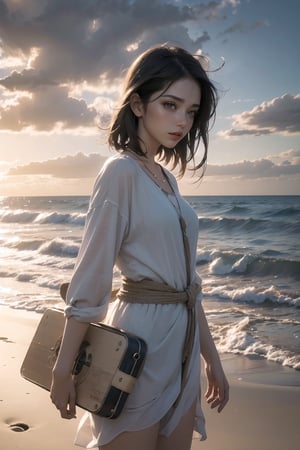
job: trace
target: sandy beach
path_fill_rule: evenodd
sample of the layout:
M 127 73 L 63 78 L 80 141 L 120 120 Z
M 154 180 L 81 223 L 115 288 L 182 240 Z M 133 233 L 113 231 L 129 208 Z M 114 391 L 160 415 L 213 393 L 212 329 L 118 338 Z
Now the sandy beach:
M 300 415 L 300 372 L 293 369 L 283 368 L 279 364 L 243 357 L 224 356 L 222 360 L 230 381 L 231 391 L 231 402 L 221 414 L 210 410 L 204 404 L 207 426 L 208 440 L 204 442 L 193 441 L 192 450 L 295 450 L 299 449 L 300 435 L 299 419 Z M 68 421 L 60 419 L 56 410 L 50 402 L 47 392 L 21 378 L 20 367 L 41 315 L 35 313 L 0 307 L 0 350 L 1 354 L 0 413 L 0 434 L 1 450 L 54 450 L 75 450 L 73 442 L 77 421 Z M 78 418 L 83 413 L 78 409 Z

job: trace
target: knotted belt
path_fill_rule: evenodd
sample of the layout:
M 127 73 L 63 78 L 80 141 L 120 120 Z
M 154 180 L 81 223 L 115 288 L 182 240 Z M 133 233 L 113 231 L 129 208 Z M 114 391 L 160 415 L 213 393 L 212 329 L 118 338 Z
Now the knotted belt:
M 197 295 L 201 290 L 201 286 L 196 283 L 190 284 L 184 291 L 179 291 L 169 285 L 151 280 L 145 279 L 138 281 L 134 281 L 125 277 L 122 281 L 122 285 L 116 296 L 120 299 L 128 303 L 151 304 L 174 304 L 179 303 L 186 304 L 187 310 L 187 326 L 183 349 L 182 358 L 181 391 L 174 404 L 176 406 L 180 398 L 187 381 L 187 376 L 189 364 L 191 358 L 194 340 L 195 330 L 195 304 Z

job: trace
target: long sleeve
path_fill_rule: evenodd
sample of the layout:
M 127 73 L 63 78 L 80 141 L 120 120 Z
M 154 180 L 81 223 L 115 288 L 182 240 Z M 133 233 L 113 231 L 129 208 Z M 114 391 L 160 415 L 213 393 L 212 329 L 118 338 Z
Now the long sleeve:
M 86 322 L 101 321 L 105 316 L 111 293 L 113 271 L 114 265 L 127 229 L 130 191 L 130 177 L 126 178 L 124 170 L 112 161 L 104 167 L 96 181 L 86 221 L 82 242 L 67 295 L 65 313 L 67 317 L 73 317 L 79 321 Z

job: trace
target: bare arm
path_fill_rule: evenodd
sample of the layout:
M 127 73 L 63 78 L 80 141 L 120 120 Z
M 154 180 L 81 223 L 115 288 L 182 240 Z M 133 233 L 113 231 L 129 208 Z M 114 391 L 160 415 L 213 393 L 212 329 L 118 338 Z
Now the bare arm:
M 60 412 L 61 417 L 70 419 L 76 417 L 75 398 L 75 388 L 72 373 L 74 362 L 89 325 L 88 323 L 82 323 L 77 321 L 71 317 L 66 322 L 62 342 L 57 360 L 53 370 L 52 382 L 50 395 L 52 401 Z
M 229 385 L 223 370 L 219 355 L 209 329 L 206 317 L 200 302 L 198 313 L 198 321 L 202 356 L 205 362 L 205 366 L 208 384 L 205 396 L 208 403 L 210 403 L 212 408 L 218 407 L 218 412 L 221 412 L 229 400 Z

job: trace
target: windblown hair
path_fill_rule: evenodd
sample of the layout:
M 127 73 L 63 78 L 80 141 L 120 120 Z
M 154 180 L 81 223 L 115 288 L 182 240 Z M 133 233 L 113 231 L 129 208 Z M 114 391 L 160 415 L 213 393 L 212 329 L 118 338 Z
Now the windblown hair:
M 110 146 L 120 151 L 128 147 L 141 156 L 146 156 L 141 147 L 137 131 L 138 119 L 131 110 L 130 99 L 132 94 L 137 93 L 146 109 L 151 96 L 157 92 L 165 91 L 175 82 L 183 78 L 190 78 L 196 81 L 201 90 L 200 108 L 195 115 L 191 131 L 173 148 L 159 147 L 157 154 L 160 160 L 166 163 L 172 162 L 172 168 L 179 166 L 179 175 L 183 177 L 188 163 L 193 162 L 194 173 L 202 167 L 201 178 L 205 169 L 207 158 L 210 121 L 215 118 L 217 99 L 217 93 L 216 89 L 208 77 L 200 62 L 199 57 L 195 57 L 180 47 L 165 45 L 152 47 L 138 57 L 128 70 L 124 83 L 123 95 L 111 123 L 108 141 Z M 204 150 L 203 157 L 198 165 L 195 161 L 195 155 L 202 140 Z

